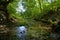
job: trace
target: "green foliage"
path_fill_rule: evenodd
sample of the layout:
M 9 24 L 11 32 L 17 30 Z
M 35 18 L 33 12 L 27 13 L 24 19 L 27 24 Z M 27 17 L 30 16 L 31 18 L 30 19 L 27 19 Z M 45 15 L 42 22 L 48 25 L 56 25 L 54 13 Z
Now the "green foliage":
M 35 40 L 35 39 L 40 40 L 42 36 L 43 38 L 42 40 L 46 39 L 45 40 L 49 40 L 50 38 L 48 37 L 51 30 L 49 30 L 50 28 L 49 27 L 51 27 L 52 24 L 55 24 L 53 25 L 55 29 L 60 30 L 60 24 L 59 25 L 57 23 L 54 23 L 54 21 L 52 21 L 52 19 L 57 19 L 58 21 L 59 22 L 60 19 L 60 0 L 0 0 L 0 4 L 2 5 L 3 4 L 4 5 L 4 3 L 6 3 L 9 2 L 8 6 L 5 5 L 6 6 L 5 8 L 7 7 L 8 13 L 9 13 L 9 18 L 13 18 L 11 19 L 14 23 L 16 23 L 17 26 L 19 26 L 20 25 L 21 26 L 21 25 L 27 25 L 28 27 L 27 28 L 28 28 L 28 35 L 27 35 L 27 40 L 31 38 L 33 38 L 33 40 Z M 21 11 L 17 12 L 17 8 L 20 6 L 20 9 L 19 10 L 21 10 Z M 0 13 L 2 15 L 2 13 L 5 14 L 6 14 L 0 11 Z M 10 39 L 10 40 L 15 40 L 15 37 L 13 39 Z M 47 26 L 46 25 L 44 25 L 44 23 L 47 24 Z M 4 6 L 1 7 L 1 8 L 4 8 Z M 43 22 L 43 23 L 40 23 L 40 21 Z M 19 3 L 20 2 L 20 5 L 18 6 Z M 22 11 L 23 10 L 25 9 L 25 11 Z M 44 18 L 41 20 L 41 18 Z M 51 25 L 48 25 L 48 24 L 51 24 Z M 3 15 L 5 17 L 5 15 Z M 46 20 L 44 20 L 46 18 Z M 49 19 L 50 17 L 51 19 Z M 18 39 L 16 38 L 16 40 Z M 34 21 L 37 20 L 37 21 Z M 21 6 L 21 5 L 23 5 Z M 21 9 L 23 9 L 21 10 Z M 52 15 L 52 14 L 54 14 Z M 40 20 L 38 21 L 38 20 Z M 42 25 L 43 24 L 43 26 Z M 4 20 L 5 21 L 5 20 Z M 11 23 L 12 24 L 12 23 Z
M 9 3 L 8 8 L 7 6 L 8 12 L 12 18 L 14 17 L 19 20 L 25 22 L 25 21 L 28 22 L 25 20 L 30 19 L 35 19 L 39 20 L 43 17 L 45 16 L 43 15 L 50 14 L 52 13 L 48 13 L 50 10 L 57 11 L 57 9 L 60 5 L 59 1 L 60 2 L 59 0 L 14 0 L 13 2 Z M 25 9 L 25 12 L 21 11 L 22 12 L 17 12 L 16 8 L 17 9 L 18 8 L 18 4 L 20 1 L 21 3 Z
M 25 6 L 26 11 L 21 13 L 22 12 L 16 13 L 17 10 L 16 9 L 18 6 L 18 1 L 17 0 L 13 1 L 11 4 L 10 2 L 7 8 L 9 13 L 15 15 L 19 15 L 20 18 L 22 14 L 22 17 L 27 18 L 31 18 L 32 19 L 37 18 L 39 21 L 39 17 L 40 19 L 43 15 L 48 14 L 46 13 L 50 10 L 56 10 L 57 8 L 58 6 L 59 8 L 59 0 L 53 0 L 55 1 L 49 0 L 44 0 L 46 1 L 42 0 L 28 0 L 22 1 L 24 8 Z M 26 3 L 23 3 L 24 2 Z
M 14 1 L 10 3 L 9 2 L 8 8 L 7 6 L 8 12 L 12 14 L 13 12 L 13 14 L 16 13 L 16 9 L 17 7 L 18 1 Z

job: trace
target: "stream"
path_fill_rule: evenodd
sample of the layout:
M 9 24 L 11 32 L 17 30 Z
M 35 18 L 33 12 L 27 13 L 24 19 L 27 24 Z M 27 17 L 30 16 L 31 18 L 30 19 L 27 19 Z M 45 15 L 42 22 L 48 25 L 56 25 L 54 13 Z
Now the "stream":
M 0 32 L 0 40 L 26 40 L 26 38 L 28 34 L 28 32 L 26 26 L 19 26 L 17 27 L 11 27 L 9 33 L 3 34 L 5 33 L 1 34 Z M 52 34 L 48 34 L 50 35 L 49 38 L 51 40 L 60 40 L 60 34 L 50 33 Z M 43 37 L 45 36 L 41 36 L 42 40 L 44 40 Z M 33 40 L 35 40 L 34 38 Z M 43 34 L 42 33 L 42 35 L 43 35 Z M 30 39 L 29 38 L 29 40 L 30 40 Z M 40 39 L 39 38 L 39 40 L 40 40 Z

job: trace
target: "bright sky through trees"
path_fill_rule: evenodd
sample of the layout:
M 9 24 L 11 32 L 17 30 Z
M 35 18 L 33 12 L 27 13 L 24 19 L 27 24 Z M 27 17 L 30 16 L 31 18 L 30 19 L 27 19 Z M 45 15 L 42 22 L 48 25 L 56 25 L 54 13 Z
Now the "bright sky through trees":
M 18 14 L 18 12 L 25 12 L 26 10 L 24 7 L 24 5 L 22 5 L 22 0 L 20 0 L 18 3 L 18 8 L 16 9 Z M 48 1 L 50 4 L 51 2 L 52 1 L 53 2 L 55 0 L 49 0 Z M 37 4 L 38 6 L 38 1 Z M 45 0 L 45 1 L 46 1 L 47 0 Z
M 24 5 L 22 5 L 22 1 L 21 1 L 19 2 L 18 3 L 18 8 L 16 9 L 18 14 L 18 12 L 25 12 L 26 8 L 25 10 Z

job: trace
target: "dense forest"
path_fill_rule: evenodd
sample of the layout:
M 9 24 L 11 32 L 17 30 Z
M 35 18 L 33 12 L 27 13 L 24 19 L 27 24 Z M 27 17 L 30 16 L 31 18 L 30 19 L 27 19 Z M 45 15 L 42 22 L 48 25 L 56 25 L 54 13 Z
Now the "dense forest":
M 0 0 L 0 40 L 56 40 L 60 40 L 60 13 L 59 15 L 60 11 L 60 0 Z M 20 39 L 20 37 L 17 37 L 16 33 L 18 32 L 17 29 L 18 28 L 22 26 L 24 28 L 25 26 L 27 30 L 25 31 L 27 31 L 27 35 L 22 35 L 24 36 Z M 24 34 L 21 32 L 21 34 L 19 32 L 19 35 Z M 23 31 L 24 33 L 26 32 L 24 31 Z M 20 31 L 22 30 L 18 30 Z

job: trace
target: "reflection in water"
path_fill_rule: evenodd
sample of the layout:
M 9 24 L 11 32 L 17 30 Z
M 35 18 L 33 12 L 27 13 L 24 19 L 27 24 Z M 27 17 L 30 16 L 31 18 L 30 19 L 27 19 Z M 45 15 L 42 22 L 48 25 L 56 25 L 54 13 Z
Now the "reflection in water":
M 19 40 L 25 40 L 25 38 L 27 34 L 27 30 L 25 26 L 19 26 L 21 27 L 17 27 L 17 34 L 16 35 L 18 36 Z
M 27 29 L 26 26 L 13 27 L 9 28 L 10 30 L 8 33 L 1 33 L 1 30 L 0 30 L 0 40 L 25 40 L 25 38 L 29 40 L 60 40 L 60 34 L 54 34 L 54 33 L 52 33 L 48 35 L 49 39 L 45 39 L 46 38 L 46 34 L 45 35 L 43 31 L 42 31 L 38 34 L 35 33 L 37 36 L 40 36 L 40 37 L 36 37 L 34 35 L 32 36 L 32 34 L 35 34 L 32 32 L 32 34 L 31 35 L 27 33 Z M 41 33 L 41 35 L 39 35 Z M 32 39 L 30 39 L 32 37 Z M 4 32 L 5 30 L 3 31 Z M 17 39 L 18 36 L 18 39 Z M 15 34 L 15 33 L 17 33 Z M 28 29 L 29 30 L 29 29 Z M 32 30 L 33 31 L 33 30 Z M 30 31 L 29 31 L 30 32 Z M 27 35 L 28 34 L 28 35 Z M 27 36 L 27 37 L 26 36 Z

